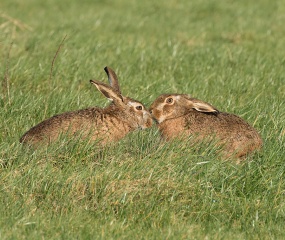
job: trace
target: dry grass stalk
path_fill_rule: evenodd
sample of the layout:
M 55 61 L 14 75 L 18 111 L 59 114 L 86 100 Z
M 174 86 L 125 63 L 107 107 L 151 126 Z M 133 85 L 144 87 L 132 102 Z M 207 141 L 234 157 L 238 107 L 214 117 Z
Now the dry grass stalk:
M 50 75 L 49 80 L 51 80 L 52 76 L 52 75 L 54 64 L 59 52 L 62 47 L 65 40 L 67 36 L 68 35 L 65 35 L 58 48 L 53 58 L 50 71 Z
M 10 105 L 11 102 L 10 97 L 10 92 L 9 75 L 10 59 L 10 54 L 13 43 L 14 42 L 11 42 L 7 55 L 5 63 L 5 70 L 4 77 L 2 82 L 3 98 L 4 102 L 7 102 L 4 100 L 8 99 L 8 104 Z
M 32 31 L 32 27 L 28 26 L 30 25 L 25 24 L 17 19 L 11 17 L 6 14 L 2 13 L 0 13 L 0 17 L 5 19 L 9 21 L 3 23 L 0 25 L 0 29 L 3 28 L 8 25 L 9 22 L 16 26 L 20 29 L 23 30 L 27 30 Z

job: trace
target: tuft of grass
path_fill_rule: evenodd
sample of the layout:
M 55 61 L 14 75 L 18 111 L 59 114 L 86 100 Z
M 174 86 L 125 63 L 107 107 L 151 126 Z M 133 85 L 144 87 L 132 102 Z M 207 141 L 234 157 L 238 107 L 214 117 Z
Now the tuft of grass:
M 262 0 L 257 4 L 252 1 L 180 1 L 130 2 L 125 0 L 113 1 L 37 1 L 33 0 L 17 1 L 2 0 L 0 4 L 0 47 L 1 51 L 0 132 L 0 239 L 7 239 L 168 239 L 261 239 L 283 239 L 285 214 L 284 147 L 285 143 L 284 66 L 284 14 L 285 8 L 282 0 L 274 1 Z M 163 142 L 156 127 L 142 131 L 133 132 L 119 142 L 101 149 L 87 141 L 62 139 L 54 144 L 33 150 L 19 144 L 19 139 L 25 131 L 41 121 L 56 114 L 96 105 L 102 107 L 108 104 L 98 91 L 88 83 L 90 78 L 107 82 L 103 68 L 107 65 L 112 67 L 118 74 L 123 94 L 141 100 L 147 107 L 159 94 L 168 92 L 187 93 L 211 103 L 219 109 L 240 115 L 260 132 L 264 141 L 263 149 L 238 165 L 230 161 L 222 161 L 212 144 L 193 145 L 177 141 Z

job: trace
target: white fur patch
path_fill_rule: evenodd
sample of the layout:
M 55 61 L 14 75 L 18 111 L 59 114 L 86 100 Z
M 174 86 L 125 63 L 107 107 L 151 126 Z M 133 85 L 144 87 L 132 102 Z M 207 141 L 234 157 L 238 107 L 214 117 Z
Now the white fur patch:
M 161 118 L 160 116 L 158 120 L 157 118 L 158 123 L 162 123 L 165 119 L 166 117 L 165 116 L 161 116 Z
M 128 102 L 128 105 L 134 107 L 138 106 L 137 105 L 137 103 L 135 102 Z

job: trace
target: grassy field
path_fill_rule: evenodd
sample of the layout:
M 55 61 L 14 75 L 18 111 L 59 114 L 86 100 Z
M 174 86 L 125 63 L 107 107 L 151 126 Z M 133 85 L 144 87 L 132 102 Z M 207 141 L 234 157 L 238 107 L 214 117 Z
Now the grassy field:
M 253 0 L 135 1 L 120 0 L 116 1 L 34 0 L 0 0 L 0 88 L 0 239 L 230 239 L 284 239 L 285 205 L 285 105 L 284 101 L 285 89 L 285 1 Z M 240 165 L 219 159 L 211 145 L 201 145 L 191 148 L 180 142 L 160 143 L 156 127 L 143 131 L 132 133 L 117 144 L 99 149 L 84 141 L 65 141 L 32 151 L 19 144 L 19 139 L 24 132 L 37 123 L 51 116 L 62 112 L 94 106 L 106 106 L 106 99 L 88 82 L 91 78 L 107 81 L 103 69 L 107 64 L 118 72 L 123 94 L 140 100 L 148 106 L 161 93 L 187 93 L 211 103 L 220 110 L 238 114 L 253 125 L 262 135 L 264 146 L 262 151 L 248 158 Z

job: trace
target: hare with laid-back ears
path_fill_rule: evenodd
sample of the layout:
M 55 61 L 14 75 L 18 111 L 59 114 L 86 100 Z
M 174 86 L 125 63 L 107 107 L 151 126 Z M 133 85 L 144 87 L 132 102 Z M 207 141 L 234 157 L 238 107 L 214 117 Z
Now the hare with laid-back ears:
M 114 71 L 108 67 L 103 68 L 107 74 L 110 86 L 101 82 L 94 80 L 90 80 L 104 96 L 111 100 L 113 102 L 106 108 L 93 107 L 76 111 L 61 113 L 63 114 L 56 115 L 44 121 L 33 127 L 22 136 L 20 140 L 21 143 L 26 143 L 35 146 L 43 142 L 48 143 L 56 141 L 61 134 L 65 134 L 70 137 L 75 135 L 83 138 L 87 138 L 93 141 L 97 141 L 104 145 L 107 143 L 116 141 L 122 138 L 128 133 L 137 129 L 144 129 L 150 127 L 152 124 L 152 119 L 149 113 L 141 102 L 135 100 L 124 96 L 121 93 L 118 79 Z
M 262 144 L 262 139 L 256 130 L 241 118 L 233 114 L 218 111 L 215 107 L 205 102 L 185 94 L 162 94 L 152 103 L 149 110 L 151 114 L 156 121 L 159 129 L 163 138 L 167 140 L 175 138 L 191 136 L 196 137 L 196 140 L 213 140 L 215 139 L 222 148 L 222 154 L 224 158 L 233 157 L 241 158 L 252 152 L 261 148 Z

